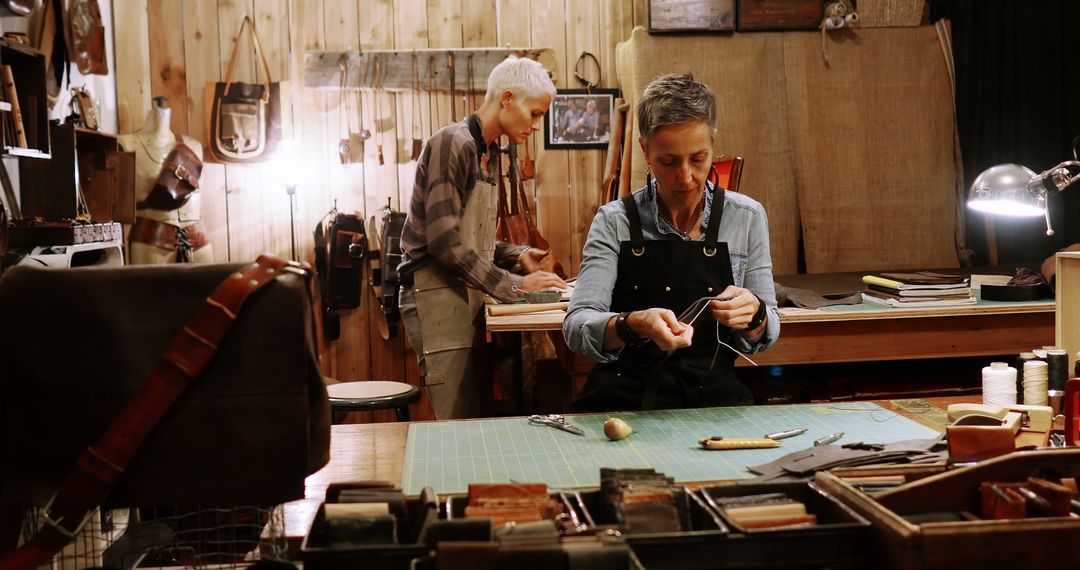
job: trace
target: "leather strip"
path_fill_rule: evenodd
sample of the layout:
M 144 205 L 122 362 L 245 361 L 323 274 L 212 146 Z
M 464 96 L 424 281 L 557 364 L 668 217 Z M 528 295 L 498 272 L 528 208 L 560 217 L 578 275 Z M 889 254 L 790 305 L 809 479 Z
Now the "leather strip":
M 106 498 L 112 486 L 155 426 L 189 385 L 204 371 L 248 297 L 270 283 L 283 271 L 307 275 L 307 267 L 264 253 L 256 262 L 229 276 L 213 291 L 191 321 L 173 339 L 147 380 L 97 442 L 84 453 L 71 473 L 45 509 L 45 524 L 33 538 L 0 559 L 0 568 L 7 570 L 29 570 L 46 563 L 77 534 L 89 516 Z
M 192 250 L 198 250 L 208 243 L 205 226 L 201 221 L 182 228 L 172 224 L 157 221 L 143 217 L 136 217 L 135 223 L 130 232 L 130 241 L 142 243 L 168 250 L 177 250 L 182 244 L 180 239 L 182 230 L 186 233 L 187 243 Z

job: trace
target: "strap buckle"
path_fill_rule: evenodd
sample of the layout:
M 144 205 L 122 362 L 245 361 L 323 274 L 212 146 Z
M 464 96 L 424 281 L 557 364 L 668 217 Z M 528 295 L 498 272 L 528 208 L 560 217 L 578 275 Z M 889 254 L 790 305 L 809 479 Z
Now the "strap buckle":
M 88 522 L 93 513 L 93 509 L 85 513 L 80 522 L 76 525 L 74 529 L 69 529 L 61 524 L 65 521 L 63 516 L 54 519 L 50 512 L 54 502 L 59 494 L 56 494 L 49 501 L 42 510 L 41 516 L 44 520 L 44 524 L 50 527 L 63 536 L 70 540 L 75 538 L 83 529 Z
M 189 172 L 183 164 L 178 164 L 174 170 L 173 174 L 179 179 L 186 182 L 188 180 Z

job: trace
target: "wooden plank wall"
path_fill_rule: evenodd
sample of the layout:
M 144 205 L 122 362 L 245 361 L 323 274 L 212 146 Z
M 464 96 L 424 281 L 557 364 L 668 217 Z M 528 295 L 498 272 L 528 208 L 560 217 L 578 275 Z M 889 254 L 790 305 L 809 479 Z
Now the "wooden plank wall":
M 362 103 L 365 126 L 376 133 L 366 144 L 364 163 L 340 165 L 336 151 L 344 113 L 337 93 L 301 89 L 304 50 L 447 48 L 517 45 L 552 48 L 554 56 L 550 61 L 558 88 L 581 88 L 573 76 L 574 65 L 583 50 L 597 55 L 603 71 L 600 87 L 616 87 L 614 45 L 647 20 L 646 2 L 638 0 L 254 0 L 136 0 L 129 9 L 114 12 L 118 42 L 116 66 L 120 133 L 140 129 L 153 96 L 166 95 L 173 110 L 173 129 L 205 142 L 205 85 L 223 79 L 236 32 L 245 15 L 255 20 L 274 80 L 289 80 L 291 101 L 284 118 L 299 145 L 293 153 L 304 173 L 296 198 L 295 217 L 300 259 L 313 261 L 312 229 L 332 207 L 370 217 L 387 204 L 399 210 L 408 204 L 415 164 L 409 157 L 412 137 L 425 137 L 451 120 L 449 95 L 364 93 Z M 216 261 L 248 262 L 264 251 L 290 256 L 290 202 L 276 170 L 269 166 L 207 164 L 202 179 L 203 217 L 210 231 Z M 536 201 L 539 226 L 567 270 L 575 274 L 588 228 L 596 208 L 605 151 L 544 150 L 541 132 L 528 144 L 537 164 L 537 177 L 525 188 Z M 415 363 L 400 337 L 386 343 L 377 333 L 374 302 L 365 292 L 362 307 L 343 316 L 341 339 L 323 348 L 323 373 L 343 380 L 415 378 Z M 262 79 L 248 37 L 243 36 L 235 79 L 248 82 Z M 377 142 L 382 141 L 384 165 L 377 164 Z M 487 78 L 475 78 L 481 89 Z M 456 108 L 462 115 L 460 94 Z

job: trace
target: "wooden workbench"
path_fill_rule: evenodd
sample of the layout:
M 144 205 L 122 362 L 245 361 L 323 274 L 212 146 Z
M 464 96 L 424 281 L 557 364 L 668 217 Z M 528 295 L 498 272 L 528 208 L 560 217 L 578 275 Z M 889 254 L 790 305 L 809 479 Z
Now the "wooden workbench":
M 773 347 L 752 357 L 759 365 L 777 365 L 984 356 L 1017 353 L 1055 343 L 1055 306 L 1053 300 L 943 307 L 868 309 L 868 305 L 813 310 L 786 308 L 780 309 L 781 335 Z M 541 313 L 487 317 L 486 326 L 489 337 L 492 333 L 534 331 L 560 331 L 566 313 L 562 311 L 546 311 Z M 858 274 L 839 274 L 830 276 L 810 275 L 778 277 L 778 282 L 787 286 L 811 287 L 822 293 L 862 289 Z M 576 374 L 591 368 L 591 364 L 579 356 L 571 371 Z M 746 365 L 746 361 L 739 360 L 738 365 Z
M 381 480 L 400 485 L 404 463 L 409 423 L 382 423 L 378 424 L 345 424 L 332 426 L 331 459 L 327 466 L 307 478 L 305 498 L 285 505 L 285 527 L 291 550 L 295 546 L 294 552 L 299 552 L 299 544 L 308 529 L 316 511 L 324 498 L 326 487 L 331 483 L 364 480 Z M 979 401 L 977 396 L 925 398 L 928 402 L 944 410 L 950 403 Z M 938 426 L 926 421 L 922 416 L 898 409 L 888 401 L 874 401 L 880 405 L 925 425 L 940 430 Z

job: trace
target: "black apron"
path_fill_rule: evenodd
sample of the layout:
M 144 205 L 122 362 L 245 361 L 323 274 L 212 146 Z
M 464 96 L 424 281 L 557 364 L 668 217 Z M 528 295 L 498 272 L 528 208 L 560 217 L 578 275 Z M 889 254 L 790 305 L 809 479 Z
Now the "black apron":
M 608 411 L 638 409 L 659 409 L 753 404 L 749 390 L 736 379 L 734 372 L 735 352 L 717 343 L 717 324 L 707 309 L 694 322 L 694 334 L 691 346 L 668 355 L 651 342 L 639 347 L 624 347 L 617 361 L 596 366 L 592 371 L 579 397 L 571 407 L 576 411 Z M 640 214 L 632 194 L 623 198 L 630 227 L 630 240 L 621 242 L 617 276 L 612 295 L 611 310 L 617 312 L 641 310 L 657 307 L 671 309 L 677 316 L 701 297 L 719 295 L 728 286 L 734 284 L 727 243 L 717 241 L 724 205 L 724 190 L 714 198 L 704 240 L 644 240 Z M 719 337 L 727 343 L 731 333 L 730 329 L 723 327 L 719 332 Z

